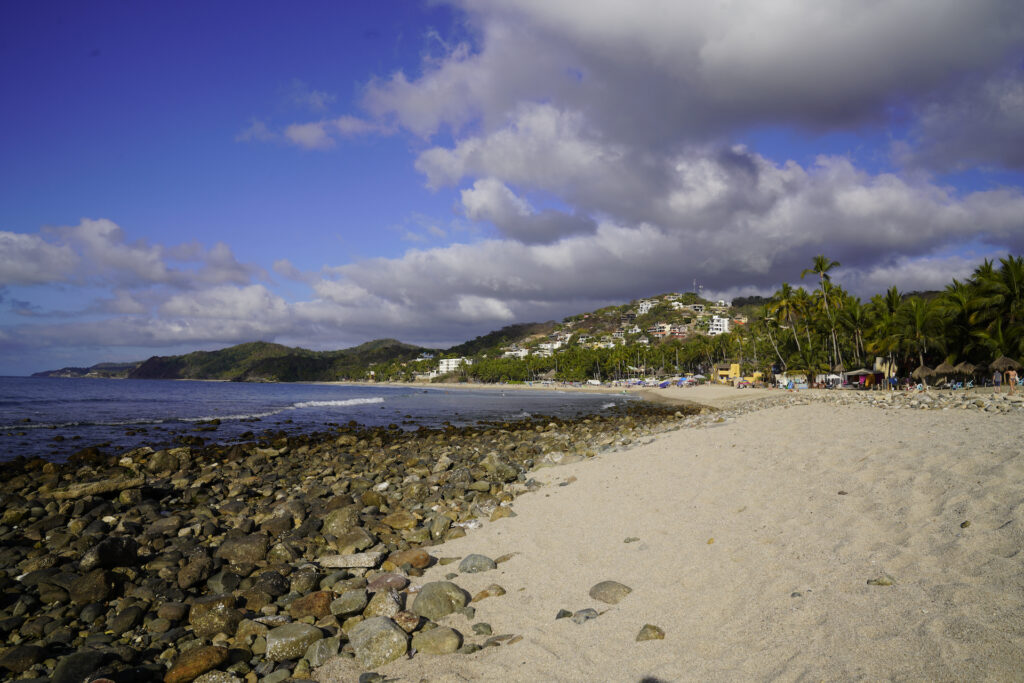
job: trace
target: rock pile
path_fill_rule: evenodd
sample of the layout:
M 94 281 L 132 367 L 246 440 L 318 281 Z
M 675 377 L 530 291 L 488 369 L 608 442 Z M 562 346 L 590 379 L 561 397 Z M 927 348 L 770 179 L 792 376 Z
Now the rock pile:
M 332 656 L 352 657 L 367 670 L 409 653 L 467 652 L 516 641 L 512 635 L 491 636 L 481 643 L 468 642 L 491 632 L 485 623 L 468 637 L 436 621 L 458 611 L 472 618 L 472 601 L 501 596 L 505 590 L 494 584 L 474 598 L 449 580 L 416 586 L 409 583 L 435 561 L 425 548 L 464 534 L 481 520 L 506 517 L 513 497 L 537 486 L 528 473 L 537 468 L 577 461 L 629 445 L 678 424 L 686 416 L 676 409 L 637 403 L 616 413 L 571 421 L 548 419 L 417 431 L 349 425 L 310 435 L 267 433 L 249 444 L 134 451 L 108 459 L 92 448 L 62 465 L 40 461 L 9 463 L 0 470 L 0 668 L 9 678 L 70 683 L 103 676 L 115 681 L 276 681 L 305 677 Z M 476 554 L 463 559 L 459 572 L 489 571 L 496 563 Z

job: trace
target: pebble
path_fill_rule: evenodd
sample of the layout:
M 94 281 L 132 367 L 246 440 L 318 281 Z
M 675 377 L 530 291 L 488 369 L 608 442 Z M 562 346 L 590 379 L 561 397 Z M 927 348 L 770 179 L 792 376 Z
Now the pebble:
M 479 592 L 473 597 L 471 602 L 478 602 L 489 597 L 495 597 L 505 595 L 506 593 L 505 589 L 499 585 L 495 584 L 491 584 L 490 586 Z
M 444 654 L 450 654 L 456 652 L 462 644 L 462 636 L 452 628 L 441 626 L 433 629 L 416 633 L 412 638 L 412 648 L 420 653 L 439 655 Z
M 470 554 L 463 559 L 459 565 L 459 572 L 464 573 L 476 573 L 488 571 L 495 569 L 497 565 L 492 559 L 480 554 Z
M 665 638 L 665 632 L 660 628 L 651 624 L 645 624 L 641 629 L 635 639 L 638 642 L 650 640 L 660 640 Z
M 199 646 L 185 652 L 177 659 L 164 677 L 164 683 L 189 683 L 201 675 L 221 665 L 228 657 L 228 648 L 215 646 Z
M 597 611 L 591 608 L 587 608 L 578 611 L 572 615 L 572 619 L 574 623 L 581 624 L 589 620 L 597 618 L 599 614 Z
M 593 586 L 589 592 L 590 597 L 596 600 L 612 605 L 617 604 L 629 594 L 633 589 L 621 583 L 609 580 L 601 582 Z

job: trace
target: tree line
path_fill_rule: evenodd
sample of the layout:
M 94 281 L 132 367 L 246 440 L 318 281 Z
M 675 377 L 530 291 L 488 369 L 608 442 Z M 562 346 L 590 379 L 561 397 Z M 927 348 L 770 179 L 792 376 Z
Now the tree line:
M 919 365 L 933 368 L 940 363 L 986 365 L 1003 356 L 1019 361 L 1024 357 L 1024 257 L 1009 255 L 996 261 L 986 260 L 964 280 L 953 279 L 941 292 L 907 294 L 894 287 L 863 302 L 832 280 L 841 263 L 819 254 L 800 275 L 801 285 L 786 283 L 761 303 L 747 325 L 736 325 L 731 332 L 715 336 L 697 335 L 685 340 L 669 339 L 649 346 L 631 342 L 611 349 L 589 349 L 574 343 L 548 357 L 502 358 L 494 351 L 474 357 L 472 365 L 463 367 L 454 379 L 483 382 L 521 382 L 549 379 L 574 382 L 711 371 L 717 363 L 740 363 L 745 375 L 757 369 L 767 374 L 782 372 L 815 375 L 872 366 L 876 356 L 887 360 L 899 376 L 909 376 Z M 376 379 L 411 380 L 413 372 L 429 370 L 429 363 L 393 363 L 375 368 Z

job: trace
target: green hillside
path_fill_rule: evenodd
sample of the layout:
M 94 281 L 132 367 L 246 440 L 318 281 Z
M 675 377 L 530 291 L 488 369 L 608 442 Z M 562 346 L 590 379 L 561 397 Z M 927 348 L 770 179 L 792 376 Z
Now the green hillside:
M 375 363 L 414 359 L 426 349 L 390 339 L 372 341 L 353 348 L 335 351 L 314 351 L 264 342 L 250 342 L 211 352 L 201 351 L 178 356 L 153 357 L 143 362 L 127 376 L 138 379 L 208 379 L 238 381 L 331 381 L 341 379 L 362 379 L 368 366 Z

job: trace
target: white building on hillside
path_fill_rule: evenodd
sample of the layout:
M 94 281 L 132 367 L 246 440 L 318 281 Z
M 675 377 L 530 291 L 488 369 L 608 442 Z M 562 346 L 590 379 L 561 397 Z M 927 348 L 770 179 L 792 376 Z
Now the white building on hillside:
M 715 315 L 711 320 L 708 332 L 708 336 L 715 336 L 726 333 L 730 331 L 730 319 L 726 317 L 722 317 Z
M 643 315 L 649 312 L 655 306 L 657 302 L 653 300 L 642 300 L 638 302 L 637 309 L 639 315 Z
M 472 359 L 462 357 L 458 358 L 453 358 L 441 359 L 439 363 L 438 373 L 445 374 L 457 371 L 463 364 L 467 365 L 472 365 Z

